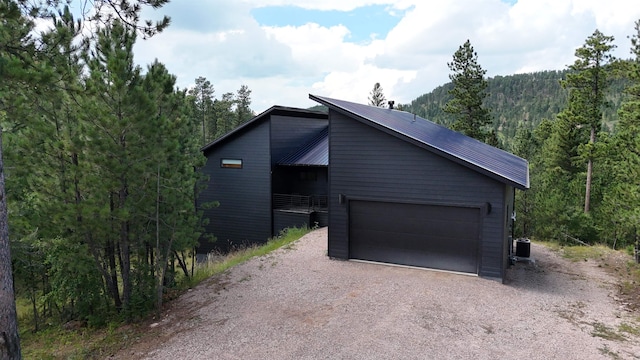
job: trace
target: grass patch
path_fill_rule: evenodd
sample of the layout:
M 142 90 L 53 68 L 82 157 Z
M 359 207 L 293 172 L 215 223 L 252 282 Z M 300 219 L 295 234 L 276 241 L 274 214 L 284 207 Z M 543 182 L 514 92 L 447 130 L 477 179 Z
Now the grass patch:
M 627 340 L 626 337 L 615 329 L 609 327 L 602 323 L 596 321 L 592 324 L 593 328 L 591 335 L 595 337 L 600 337 L 608 340 L 623 341 Z
M 550 249 L 561 253 L 563 257 L 572 261 L 583 261 L 588 259 L 603 260 L 609 255 L 618 251 L 612 249 L 605 245 L 597 244 L 591 246 L 577 245 L 569 245 L 554 241 L 536 240 L 536 243 L 539 243 Z
M 600 260 L 604 260 L 607 255 L 611 252 L 615 252 L 616 251 L 602 245 L 594 245 L 592 246 L 566 246 L 562 248 L 562 253 L 564 257 L 572 261 L 585 261 L 589 259 Z
M 621 332 L 627 333 L 635 336 L 639 336 L 640 334 L 640 326 L 633 324 L 623 323 L 619 325 L 618 330 Z
M 115 323 L 108 327 L 100 329 L 90 328 L 85 328 L 74 330 L 66 330 L 59 326 L 52 326 L 36 333 L 29 331 L 24 331 L 20 333 L 21 338 L 22 358 L 27 359 L 72 359 L 105 358 L 131 343 L 135 338 L 134 326 L 120 327 Z
M 214 275 L 220 274 L 228 269 L 245 262 L 252 258 L 266 255 L 275 250 L 282 248 L 286 250 L 293 249 L 293 243 L 312 230 L 306 227 L 295 227 L 283 230 L 278 236 L 272 238 L 263 245 L 257 245 L 238 250 L 228 254 L 221 259 L 217 259 L 209 260 L 201 264 L 196 265 L 193 276 L 189 279 L 183 278 L 179 280 L 179 288 L 183 290 L 190 288 L 198 284 Z
M 590 259 L 595 260 L 599 266 L 613 275 L 618 281 L 617 285 L 619 298 L 620 297 L 624 305 L 630 310 L 635 311 L 640 310 L 640 264 L 635 263 L 632 256 L 628 254 L 628 249 L 614 250 L 602 244 L 597 244 L 592 246 L 572 245 L 564 245 L 560 243 L 552 241 L 536 241 L 551 249 L 557 251 L 565 258 L 571 261 L 586 261 Z

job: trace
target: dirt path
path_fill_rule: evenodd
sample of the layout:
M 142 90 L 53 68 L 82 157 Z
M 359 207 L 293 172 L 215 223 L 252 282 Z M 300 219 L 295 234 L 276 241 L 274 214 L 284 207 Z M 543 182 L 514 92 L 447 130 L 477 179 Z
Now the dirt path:
M 313 232 L 294 244 L 293 248 L 252 260 L 202 284 L 174 302 L 164 315 L 134 346 L 117 354 L 111 358 L 183 359 L 495 359 L 499 358 L 560 359 L 640 358 L 640 338 L 623 330 L 640 328 L 638 314 L 629 312 L 614 299 L 615 279 L 591 261 L 570 262 L 544 247 L 532 243 L 532 255 L 536 263 L 519 263 L 509 270 L 506 284 L 476 277 L 363 263 L 331 260 L 326 255 L 326 227 Z

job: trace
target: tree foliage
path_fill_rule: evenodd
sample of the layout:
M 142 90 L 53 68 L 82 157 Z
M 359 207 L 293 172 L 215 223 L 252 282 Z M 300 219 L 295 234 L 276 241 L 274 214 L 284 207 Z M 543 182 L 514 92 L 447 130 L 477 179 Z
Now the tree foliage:
M 213 86 L 203 77 L 196 80 L 196 88 L 187 91 L 176 88 L 176 78 L 158 60 L 143 69 L 133 62 L 133 47 L 138 37 L 152 35 L 163 29 L 162 24 L 139 23 L 140 6 L 161 6 L 165 1 L 111 2 L 90 3 L 92 11 L 84 19 L 76 20 L 62 2 L 52 1 L 40 6 L 9 0 L 0 0 L 0 76 L 0 124 L 7 130 L 4 135 L 6 166 L 0 169 L 8 169 L 6 197 L 9 217 L 17 294 L 29 299 L 32 305 L 33 329 L 38 331 L 44 323 L 78 320 L 89 325 L 101 325 L 114 318 L 131 320 L 153 309 L 160 310 L 166 289 L 176 284 L 176 263 L 185 278 L 191 277 L 186 258 L 193 255 L 202 227 L 200 210 L 195 208 L 195 199 L 201 188 L 201 174 L 194 170 L 205 164 L 201 146 L 253 117 L 249 87 L 242 85 L 235 98 L 233 93 L 224 94 L 221 100 L 215 100 Z M 33 20 L 45 14 L 54 26 L 41 34 L 33 35 Z M 89 35 L 81 33 L 86 21 L 102 21 Z M 13 298 L 3 295 L 1 300 L 13 303 Z
M 453 120 L 452 129 L 459 131 L 466 135 L 485 142 L 492 138 L 492 133 L 488 128 L 491 123 L 491 115 L 489 110 L 482 105 L 487 94 L 486 89 L 488 85 L 484 77 L 486 73 L 478 62 L 478 57 L 468 39 L 453 55 L 453 61 L 447 64 L 452 72 L 449 77 L 454 87 L 449 92 L 451 98 L 446 104 L 443 109 L 446 113 L 451 114 Z
M 156 24 L 140 23 L 139 13 L 144 6 L 159 7 L 167 1 L 84 2 L 92 9 L 84 19 L 74 19 L 64 2 L 50 1 L 39 4 L 12 0 L 0 0 L 0 124 L 5 130 L 5 163 L 7 192 L 0 203 L 0 224 L 11 223 L 11 262 L 6 232 L 0 245 L 3 266 L 13 265 L 16 293 L 31 300 L 34 331 L 39 330 L 44 322 L 78 320 L 90 325 L 100 325 L 114 317 L 131 320 L 154 308 L 159 310 L 166 288 L 175 285 L 174 262 L 180 263 L 185 277 L 190 277 L 185 258 L 193 253 L 201 228 L 200 214 L 193 204 L 201 175 L 193 170 L 203 165 L 204 158 L 201 152 L 200 115 L 194 116 L 193 105 L 187 93 L 176 88 L 176 79 L 158 60 L 144 69 L 134 64 L 132 49 L 138 35 L 151 36 L 164 28 L 169 20 Z M 14 285 L 3 285 L 12 280 L 11 272 L 3 268 L 1 289 L 2 329 L 7 329 L 0 355 L 4 358 L 19 358 L 20 349 L 15 320 Z M 33 22 L 44 16 L 54 25 L 42 34 L 33 34 Z M 87 21 L 101 21 L 90 35 L 81 32 Z M 250 113 L 250 90 L 244 87 L 244 112 Z M 212 98 L 208 116 L 216 118 Z M 0 189 L 4 191 L 4 173 L 0 172 Z M 1 207 L 6 199 L 9 212 Z M 217 135 L 216 128 L 207 130 Z
M 378 107 L 382 107 L 386 106 L 387 102 L 387 101 L 380 83 L 376 82 L 373 88 L 370 92 L 368 99 L 369 99 L 369 105 L 375 106 Z
M 203 77 L 198 77 L 193 88 L 188 90 L 188 96 L 187 100 L 191 108 L 191 116 L 193 120 L 201 123 L 202 146 L 220 137 L 247 122 L 255 116 L 254 111 L 250 108 L 251 102 L 251 91 L 247 85 L 242 85 L 235 94 L 230 92 L 224 93 L 220 99 L 216 99 L 214 95 L 215 91 L 210 81 Z
M 614 60 L 610 53 L 615 46 L 612 43 L 614 38 L 603 34 L 597 30 L 588 37 L 584 45 L 575 52 L 577 59 L 569 68 L 570 72 L 562 83 L 563 87 L 568 89 L 569 97 L 567 106 L 558 116 L 568 122 L 570 126 L 577 128 L 584 128 L 589 137 L 587 144 L 583 142 L 578 144 L 580 156 L 587 164 L 584 204 L 585 213 L 589 212 L 590 206 L 594 156 L 594 145 L 596 141 L 596 133 L 602 128 L 602 110 L 606 104 L 605 94 L 610 82 L 608 74 L 610 70 L 606 67 Z
M 236 93 L 236 111 L 235 109 L 236 120 L 233 127 L 238 127 L 254 117 L 254 114 L 250 107 L 251 103 L 251 91 L 247 85 L 241 85 L 240 89 Z
M 635 33 L 631 38 L 631 52 L 633 57 L 630 61 L 623 63 L 622 71 L 630 81 L 624 92 L 626 96 L 625 100 L 619 108 L 620 121 L 613 136 L 607 137 L 601 146 L 596 147 L 596 152 L 603 155 L 603 170 L 610 180 L 609 185 L 603 191 L 603 197 L 600 214 L 606 223 L 604 235 L 613 245 L 637 242 L 640 231 L 640 161 L 640 19 L 635 24 Z
M 495 131 L 501 143 L 507 149 L 511 149 L 518 129 L 523 126 L 531 130 L 537 128 L 544 119 L 555 119 L 558 113 L 566 107 L 568 97 L 567 90 L 562 87 L 560 81 L 565 79 L 569 69 L 559 71 L 543 71 L 531 73 L 497 76 L 487 79 L 488 86 L 487 90 L 488 94 L 484 101 L 484 106 L 491 109 L 492 119 L 491 130 Z M 419 96 L 410 103 L 398 107 L 439 124 L 450 127 L 453 122 L 452 115 L 443 111 L 443 107 L 451 98 L 449 91 L 454 87 L 450 82 L 434 89 L 430 92 Z M 617 110 L 625 97 L 624 90 L 629 81 L 622 72 L 618 72 L 620 76 L 612 77 L 609 89 L 605 94 L 607 106 L 602 109 L 604 130 L 608 131 L 613 130 L 618 122 L 619 117 Z
M 210 81 L 203 77 L 198 77 L 195 81 L 195 86 L 188 91 L 190 99 L 192 114 L 193 119 L 198 119 L 201 124 L 202 142 L 203 146 L 213 139 L 217 133 L 217 122 L 214 116 L 214 95 L 215 91 L 213 86 Z

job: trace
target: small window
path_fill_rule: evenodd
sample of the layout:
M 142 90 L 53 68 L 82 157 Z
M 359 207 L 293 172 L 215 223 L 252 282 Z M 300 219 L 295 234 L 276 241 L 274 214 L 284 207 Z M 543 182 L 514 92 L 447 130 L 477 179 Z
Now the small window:
M 221 159 L 221 167 L 224 168 L 234 168 L 241 169 L 243 166 L 242 159 Z

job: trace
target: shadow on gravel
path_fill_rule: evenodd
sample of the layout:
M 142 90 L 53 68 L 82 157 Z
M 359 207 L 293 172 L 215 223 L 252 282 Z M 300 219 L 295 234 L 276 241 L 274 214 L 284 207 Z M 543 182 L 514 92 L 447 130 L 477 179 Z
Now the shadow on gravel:
M 507 269 L 504 284 L 514 288 L 538 292 L 554 294 L 563 294 L 567 292 L 569 287 L 566 286 L 568 281 L 582 281 L 587 280 L 576 271 L 574 272 L 569 266 L 562 264 L 562 260 L 551 255 L 549 250 L 536 245 L 531 251 L 531 257 L 532 261 L 518 261 L 513 265 Z

